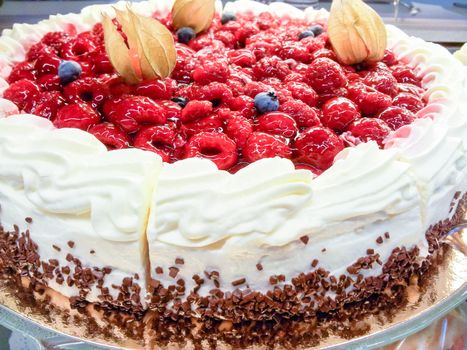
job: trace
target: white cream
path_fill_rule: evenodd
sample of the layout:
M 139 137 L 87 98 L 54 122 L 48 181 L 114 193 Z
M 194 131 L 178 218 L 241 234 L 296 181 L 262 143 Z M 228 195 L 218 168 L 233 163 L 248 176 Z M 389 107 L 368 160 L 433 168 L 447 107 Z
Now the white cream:
M 303 271 L 309 271 L 311 259 L 319 259 L 319 265 L 336 274 L 345 273 L 345 268 L 372 248 L 385 260 L 396 246 L 419 246 L 423 255 L 427 254 L 425 232 L 430 225 L 449 216 L 449 205 L 455 191 L 467 191 L 466 153 L 467 147 L 467 76 L 465 69 L 443 48 L 406 35 L 396 28 L 388 25 L 389 45 L 400 59 L 414 67 L 423 80 L 429 103 L 417 116 L 434 120 L 420 120 L 389 137 L 384 151 L 371 142 L 342 152 L 333 166 L 315 180 L 309 172 L 293 169 L 292 162 L 282 159 L 259 160 L 234 175 L 217 170 L 214 164 L 207 160 L 191 159 L 164 165 L 159 176 L 160 163 L 140 150 L 106 152 L 104 146 L 82 131 L 56 130 L 43 119 L 24 116 L 0 122 L 0 160 L 9 166 L 0 168 L 0 202 L 11 209 L 2 212 L 1 221 L 11 226 L 26 216 L 41 216 L 30 228 L 45 260 L 60 255 L 50 247 L 58 237 L 74 237 L 79 257 L 91 265 L 115 267 L 116 279 L 143 270 L 144 254 L 139 255 L 141 234 L 147 231 L 153 276 L 168 285 L 175 281 L 166 273 L 162 276 L 154 274 L 154 267 L 161 266 L 166 271 L 179 256 L 186 260 L 177 277 L 185 279 L 188 291 L 193 285 L 192 274 L 214 270 L 220 271 L 222 289 L 233 290 L 232 281 L 245 277 L 250 287 L 263 291 L 269 289 L 269 275 L 284 274 L 288 280 Z M 0 38 L 0 77 L 6 78 L 13 63 L 23 60 L 27 49 L 40 33 L 66 29 L 71 23 L 79 31 L 87 30 L 100 20 L 100 12 L 113 13 L 109 4 L 86 7 L 79 15 L 57 15 L 36 25 L 16 25 L 13 30 L 6 30 Z M 310 9 L 301 12 L 283 3 L 267 5 L 245 0 L 226 4 L 225 9 L 231 12 L 251 11 L 257 15 L 263 11 L 315 21 L 327 19 L 327 11 Z M 136 3 L 140 13 L 169 11 L 172 0 Z M 15 113 L 10 104 L 0 99 L 0 118 Z M 385 232 L 390 232 L 391 238 L 379 246 L 374 241 Z M 310 242 L 306 245 L 298 239 L 306 233 Z M 199 292 L 205 294 L 213 285 L 206 285 Z M 85 252 L 98 246 L 95 256 Z M 376 267 L 365 273 L 376 274 L 381 271 Z M 48 138 L 56 139 L 55 148 L 48 142 Z M 147 228 L 144 220 L 149 210 L 150 214 Z M 258 271 L 255 266 L 260 262 L 264 271 Z M 56 285 L 59 292 L 66 287 Z

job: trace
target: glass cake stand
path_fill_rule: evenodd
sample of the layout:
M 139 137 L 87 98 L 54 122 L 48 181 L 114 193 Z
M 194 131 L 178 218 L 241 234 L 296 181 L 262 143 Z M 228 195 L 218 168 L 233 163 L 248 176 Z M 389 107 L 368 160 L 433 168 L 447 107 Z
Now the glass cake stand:
M 366 321 L 370 326 L 369 334 L 352 339 L 344 339 L 335 334 L 325 339 L 317 346 L 310 348 L 304 347 L 304 350 L 324 349 L 329 350 L 336 350 L 377 349 L 396 342 L 400 344 L 410 336 L 425 329 L 436 321 L 444 317 L 441 321 L 443 327 L 435 341 L 442 342 L 449 326 L 447 314 L 456 308 L 457 319 L 461 318 L 462 329 L 459 336 L 463 338 L 461 350 L 467 343 L 467 294 L 467 221 L 453 229 L 446 240 L 451 246 L 443 263 L 431 277 L 429 288 L 425 291 L 416 295 L 415 299 L 390 319 L 382 322 L 381 318 L 371 317 Z M 27 348 L 31 350 L 77 349 L 136 349 L 125 345 L 121 338 L 109 341 L 90 337 L 84 329 L 64 327 L 54 320 L 47 320 L 29 310 L 19 307 L 15 297 L 0 288 L 0 323 L 11 330 L 19 332 L 30 338 Z M 404 347 L 391 346 L 390 349 L 404 349 Z M 438 346 L 434 349 L 449 349 L 442 346 Z M 179 347 L 170 347 L 175 350 Z

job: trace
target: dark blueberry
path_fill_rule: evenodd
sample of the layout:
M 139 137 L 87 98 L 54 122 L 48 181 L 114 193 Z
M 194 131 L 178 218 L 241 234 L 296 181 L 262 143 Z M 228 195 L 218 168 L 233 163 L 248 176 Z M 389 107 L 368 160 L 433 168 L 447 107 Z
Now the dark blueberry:
M 58 70 L 58 74 L 61 84 L 67 84 L 74 81 L 79 78 L 82 72 L 82 69 L 79 63 L 70 60 L 65 62 L 65 60 L 60 62 Z
M 270 112 L 277 111 L 279 107 L 279 101 L 275 93 L 276 92 L 271 91 L 269 92 L 263 92 L 256 95 L 254 99 L 254 105 L 258 112 L 262 114 Z
M 310 30 L 306 30 L 302 32 L 299 35 L 299 40 L 301 40 L 307 37 L 313 37 L 316 35 Z
M 173 102 L 177 103 L 180 107 L 184 108 L 188 102 L 188 99 L 183 97 L 175 97 L 171 99 Z
M 185 44 L 188 44 L 191 40 L 195 38 L 196 34 L 192 28 L 188 27 L 183 27 L 178 30 L 177 30 L 176 34 L 178 39 L 178 42 Z
M 310 27 L 309 26 L 308 30 L 313 32 L 313 33 L 315 37 L 318 36 L 324 32 L 324 30 L 322 26 L 320 25 L 314 25 Z
M 236 19 L 236 18 L 235 14 L 227 12 L 224 12 L 221 19 L 221 23 L 224 24 L 228 23 L 230 21 L 235 21 Z

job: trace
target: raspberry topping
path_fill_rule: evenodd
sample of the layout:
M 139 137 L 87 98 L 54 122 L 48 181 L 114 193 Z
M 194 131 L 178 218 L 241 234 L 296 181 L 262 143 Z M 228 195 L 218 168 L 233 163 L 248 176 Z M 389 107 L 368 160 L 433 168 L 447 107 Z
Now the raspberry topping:
M 334 158 L 344 147 L 374 140 L 382 147 L 387 134 L 415 120 L 415 114 L 426 105 L 421 78 L 409 67 L 400 62 L 391 50 L 387 50 L 381 62 L 349 66 L 340 64 L 328 38 L 325 22 L 275 17 L 268 13 L 223 14 L 222 18 L 216 15 L 209 30 L 197 34 L 189 27 L 173 30 L 171 16 L 155 13 L 156 17 L 173 32 L 177 54 L 176 66 L 170 77 L 128 85 L 115 71 L 105 51 L 102 25 L 98 23 L 89 31 L 77 34 L 73 25 L 65 32 L 50 32 L 30 47 L 24 62 L 16 63 L 7 79 L 11 85 L 3 92 L 3 97 L 13 101 L 20 110 L 50 119 L 56 127 L 70 127 L 85 130 L 92 134 L 111 150 L 132 147 L 156 153 L 167 163 L 190 157 L 210 158 L 220 169 L 235 172 L 250 163 L 263 158 L 280 157 L 291 159 L 299 169 L 308 169 L 318 175 L 332 165 Z

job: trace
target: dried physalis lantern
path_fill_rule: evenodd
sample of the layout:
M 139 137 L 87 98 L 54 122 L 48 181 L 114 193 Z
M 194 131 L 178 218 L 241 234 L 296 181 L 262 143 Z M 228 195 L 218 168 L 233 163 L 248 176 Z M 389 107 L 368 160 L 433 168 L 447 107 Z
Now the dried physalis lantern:
M 360 0 L 333 0 L 328 22 L 328 32 L 330 41 L 338 58 L 341 63 L 350 65 L 365 62 L 374 62 L 382 59 L 387 45 L 387 38 L 385 26 L 380 16 L 370 7 Z
M 130 84 L 136 84 L 142 81 L 168 77 L 174 68 L 176 63 L 176 52 L 173 37 L 170 31 L 157 20 L 137 14 L 128 7 L 126 10 L 121 10 L 115 9 L 117 20 L 121 26 L 121 31 L 126 35 L 126 41 L 110 17 L 106 15 L 103 15 L 104 38 L 106 51 L 113 66 L 118 73 Z
M 215 0 L 175 0 L 172 9 L 172 23 L 175 28 L 179 29 L 185 27 L 190 27 L 197 33 L 204 31 L 211 25 L 215 12 Z

